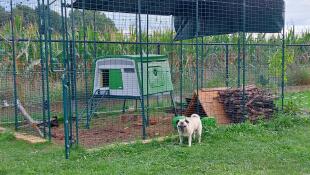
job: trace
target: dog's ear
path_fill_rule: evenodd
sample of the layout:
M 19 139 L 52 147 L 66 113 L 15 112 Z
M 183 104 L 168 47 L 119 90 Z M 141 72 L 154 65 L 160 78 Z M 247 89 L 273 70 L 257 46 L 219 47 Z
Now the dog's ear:
M 190 122 L 187 120 L 184 121 L 188 124 Z

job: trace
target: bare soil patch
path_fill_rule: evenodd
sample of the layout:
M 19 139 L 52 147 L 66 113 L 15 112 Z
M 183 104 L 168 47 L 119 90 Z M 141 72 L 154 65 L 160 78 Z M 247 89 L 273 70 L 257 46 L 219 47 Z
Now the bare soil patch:
M 86 129 L 84 123 L 80 123 L 79 134 L 79 144 L 86 148 L 94 148 L 99 146 L 103 146 L 108 144 L 117 143 L 127 142 L 137 140 L 141 140 L 143 133 L 142 117 L 140 115 L 129 114 L 123 115 L 111 117 L 100 117 L 92 119 L 91 125 L 90 129 Z M 174 114 L 161 114 L 156 116 L 151 116 L 149 119 L 149 125 L 146 129 L 147 139 L 149 139 L 171 135 L 174 131 L 173 127 L 171 122 Z M 52 137 L 53 142 L 60 144 L 64 144 L 64 136 L 63 125 L 61 125 L 57 128 L 53 128 L 52 133 L 53 139 Z M 72 133 L 75 135 L 75 129 Z

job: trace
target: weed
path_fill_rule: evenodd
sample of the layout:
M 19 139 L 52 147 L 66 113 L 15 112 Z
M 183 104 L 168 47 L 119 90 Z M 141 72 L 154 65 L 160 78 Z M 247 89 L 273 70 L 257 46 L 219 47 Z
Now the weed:
M 299 106 L 298 107 L 297 103 L 293 102 L 294 101 L 290 99 L 290 100 L 287 101 L 284 105 L 284 113 L 288 114 L 290 115 L 299 113 L 301 110 Z

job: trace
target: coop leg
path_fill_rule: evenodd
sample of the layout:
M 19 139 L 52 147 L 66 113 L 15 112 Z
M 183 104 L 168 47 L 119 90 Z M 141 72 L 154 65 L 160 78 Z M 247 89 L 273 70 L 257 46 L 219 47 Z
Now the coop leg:
M 138 100 L 135 100 L 135 113 L 137 111 L 138 105 Z
M 177 115 L 177 113 L 174 100 L 173 96 L 173 92 L 172 91 L 170 92 L 171 104 L 173 108 L 174 114 Z
M 93 104 L 94 106 L 93 101 L 93 99 L 91 99 L 90 102 L 90 108 L 86 108 L 89 109 L 87 111 L 87 115 L 86 128 L 89 129 L 90 127 L 90 120 L 91 114 L 93 110 Z M 89 106 L 89 102 L 87 105 Z
M 159 107 L 159 96 L 157 94 L 156 99 L 157 103 L 157 107 Z
M 126 99 L 124 99 L 123 104 L 122 112 L 124 115 L 125 111 L 126 103 Z
M 147 105 L 146 110 L 146 127 L 149 127 L 149 105 Z

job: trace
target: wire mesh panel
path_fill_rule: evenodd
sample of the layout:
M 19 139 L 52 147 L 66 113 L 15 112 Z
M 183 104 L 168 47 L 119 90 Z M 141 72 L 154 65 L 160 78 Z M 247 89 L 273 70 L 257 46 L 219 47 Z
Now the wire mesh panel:
M 1 121 L 1 125 L 6 126 L 11 126 L 13 129 L 15 126 L 14 107 L 13 108 L 9 106 L 14 106 L 14 98 L 13 82 L 12 71 L 4 71 L 2 72 L 1 73 Z
M 0 28 L 1 32 L 1 64 L 2 68 L 1 81 L 1 99 L 3 103 L 1 110 L 1 117 L 5 117 L 6 121 L 1 121 L 5 126 L 14 128 L 19 131 L 47 138 L 49 135 L 48 118 L 45 111 L 48 106 L 45 100 L 44 95 L 46 87 L 43 82 L 45 82 L 45 70 L 42 66 L 42 52 L 40 49 L 40 43 L 36 41 L 40 38 L 38 34 L 40 30 L 38 25 L 40 4 L 35 2 L 13 1 L 7 1 L 0 1 L 1 17 L 1 24 Z
M 37 135 L 52 136 L 52 140 L 62 144 L 65 140 L 67 148 L 76 143 L 91 148 L 107 144 L 168 136 L 178 134 L 172 123 L 174 116 L 188 116 L 197 112 L 203 119 L 213 117 L 221 124 L 249 120 L 255 122 L 262 118 L 270 118 L 277 111 L 289 106 L 292 99 L 298 97 L 297 89 L 307 89 L 308 81 L 308 45 L 300 45 L 301 41 L 291 33 L 284 35 L 284 0 L 163 0 L 159 1 L 143 0 L 109 0 L 87 1 L 80 0 L 30 1 L 0 0 L 0 40 L 1 72 L 0 76 L 1 124 Z M 290 98 L 284 98 L 284 92 L 288 93 Z M 64 120 L 64 125 L 57 122 Z
M 6 29 L 1 36 L 0 46 L 1 54 L 0 52 L 1 64 L 1 119 L 1 125 L 4 126 L 10 126 L 15 127 L 15 119 L 16 114 L 15 113 L 14 108 L 7 108 L 11 105 L 12 106 L 14 106 L 14 102 L 15 102 L 13 85 L 14 83 L 13 77 L 12 46 L 11 42 L 12 36 L 10 21 L 10 15 L 11 13 L 10 2 L 8 1 L 4 2 L 2 2 L 1 13 L 2 14 L 0 18 L 2 22 L 1 23 L 1 28 Z
M 73 100 L 71 105 L 79 104 L 75 121 L 79 126 L 75 128 L 71 127 L 72 136 L 78 130 L 76 137 L 83 146 L 92 147 L 110 143 L 130 141 L 142 138 L 143 133 L 142 129 L 148 121 L 152 126 L 154 122 L 158 123 L 159 120 L 145 115 L 152 110 L 145 111 L 146 103 L 154 108 L 162 108 L 166 105 L 171 106 L 171 93 L 172 87 L 168 57 L 151 60 L 151 56 L 144 57 L 142 62 L 140 59 L 139 45 L 135 42 L 140 42 L 145 41 L 148 36 L 141 37 L 141 41 L 137 37 L 139 29 L 138 21 L 148 17 L 135 14 L 117 13 L 107 13 L 92 11 L 71 9 L 70 7 L 62 9 L 69 17 L 66 25 L 74 25 L 69 32 L 77 32 L 78 34 L 69 36 L 71 44 L 76 48 L 75 56 L 70 56 L 76 58 L 76 72 L 68 72 L 68 76 L 73 76 L 70 74 L 77 74 L 77 78 L 74 80 L 77 86 L 76 91 L 70 95 L 76 94 L 75 103 Z M 148 47 L 149 53 L 158 54 L 161 50 L 161 46 L 156 44 Z M 153 75 L 151 84 L 153 88 L 144 87 L 149 83 L 147 74 Z M 160 135 L 164 136 L 168 134 L 155 132 L 153 127 L 152 131 L 154 136 Z M 110 59 L 112 61 L 100 64 L 95 63 L 101 61 Z M 172 130 L 165 123 L 164 129 Z M 148 70 L 148 64 L 152 65 L 152 71 Z M 147 46 L 143 45 L 143 52 L 146 52 Z M 171 84 L 166 89 L 166 81 Z M 172 114 L 169 119 L 164 121 L 169 124 Z M 161 20 L 161 17 L 155 17 L 154 20 Z M 171 20 L 168 18 L 162 17 L 164 20 Z M 144 97 L 149 99 L 143 102 Z M 152 97 L 145 97 L 152 94 Z M 127 54 L 130 58 L 125 58 Z M 74 107 L 70 109 L 74 112 Z
M 292 111 L 296 113 L 300 112 L 304 115 L 309 115 L 309 86 L 310 82 L 309 66 L 309 45 L 301 44 L 299 45 L 297 41 L 299 37 L 292 34 L 290 39 L 292 43 L 287 48 L 287 64 L 285 77 L 286 85 L 285 90 L 284 111 Z M 293 41 L 292 38 L 296 38 Z
M 63 27 L 67 36 L 63 36 L 64 59 L 69 88 L 69 115 L 70 128 L 69 135 L 88 148 L 109 143 L 130 141 L 139 138 L 143 139 L 169 135 L 175 133 L 171 120 L 176 114 L 183 115 L 202 112 L 201 117 L 220 115 L 227 123 L 230 107 L 219 100 L 219 90 L 225 90 L 229 87 L 244 87 L 239 90 L 241 94 L 239 101 L 239 112 L 244 118 L 248 100 L 245 85 L 256 85 L 260 87 L 274 83 L 276 88 L 281 85 L 277 83 L 282 77 L 283 73 L 276 72 L 269 82 L 270 70 L 269 57 L 260 61 L 261 53 L 273 52 L 277 49 L 259 49 L 251 42 L 260 36 L 247 35 L 246 32 L 281 32 L 283 24 L 283 1 L 270 2 L 266 7 L 267 2 L 245 1 L 164 1 L 156 3 L 136 0 L 138 1 L 106 1 L 94 2 L 76 1 L 61 8 Z M 209 35 L 229 34 L 237 32 L 244 32 L 239 34 L 216 36 Z M 212 94 L 206 94 L 212 88 L 217 88 L 211 90 Z M 271 16 L 267 20 L 264 16 Z M 224 40 L 228 44 L 221 44 Z

